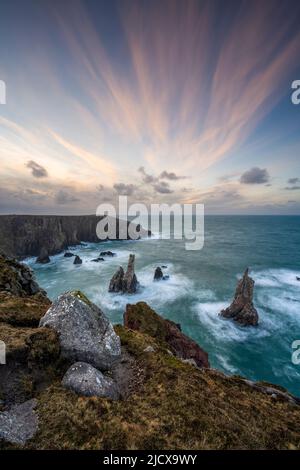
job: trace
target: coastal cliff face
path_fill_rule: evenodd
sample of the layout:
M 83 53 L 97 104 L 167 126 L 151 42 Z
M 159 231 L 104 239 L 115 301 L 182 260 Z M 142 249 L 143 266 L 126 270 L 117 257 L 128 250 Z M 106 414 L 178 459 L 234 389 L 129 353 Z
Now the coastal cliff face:
M 132 449 L 300 449 L 300 402 L 282 388 L 263 383 L 254 383 L 237 376 L 229 377 L 213 369 L 196 367 L 184 359 L 182 348 L 178 349 L 182 342 L 187 346 L 188 337 L 179 338 L 180 329 L 174 333 L 169 322 L 161 317 L 144 303 L 128 306 L 125 315 L 125 326 L 118 325 L 113 328 L 121 343 L 121 361 L 111 373 L 122 389 L 122 399 L 111 399 L 98 396 L 84 396 L 66 388 L 63 380 L 71 364 L 61 353 L 62 344 L 60 335 L 51 327 L 38 326 L 40 320 L 49 310 L 50 302 L 43 292 L 18 291 L 10 280 L 16 279 L 16 270 L 23 273 L 23 268 L 2 257 L 0 265 L 0 273 L 5 271 L 5 282 L 0 285 L 0 339 L 6 343 L 7 363 L 0 365 L 0 441 L 0 449 Z M 82 293 L 77 292 L 76 296 L 87 304 L 85 309 L 92 305 Z M 73 314 L 81 316 L 80 309 Z M 81 303 L 77 300 L 72 308 Z
M 96 232 L 96 227 L 101 217 L 93 215 L 71 216 L 33 215 L 0 215 L 0 251 L 10 256 L 21 258 L 27 256 L 39 256 L 42 249 L 46 250 L 50 256 L 58 253 L 72 245 L 78 244 L 81 242 L 99 242 Z M 141 229 L 141 236 L 147 236 L 147 233 Z M 118 233 L 118 222 L 117 224 L 117 235 Z

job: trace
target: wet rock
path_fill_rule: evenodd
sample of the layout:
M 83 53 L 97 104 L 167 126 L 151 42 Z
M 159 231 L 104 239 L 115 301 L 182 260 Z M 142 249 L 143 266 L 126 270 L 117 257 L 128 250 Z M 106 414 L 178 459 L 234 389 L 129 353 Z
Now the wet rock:
M 136 276 L 134 270 L 135 255 L 134 254 L 130 254 L 128 263 L 127 270 L 123 278 L 123 289 L 122 287 L 123 292 L 128 293 L 135 293 L 137 289 L 138 285 L 137 277 Z
M 166 265 L 162 265 L 161 268 L 163 269 L 167 269 L 169 267 Z
M 254 281 L 248 274 L 248 268 L 244 272 L 243 278 L 239 281 L 237 285 L 236 290 L 233 301 L 230 306 L 220 312 L 220 315 L 226 318 L 231 318 L 236 322 L 243 326 L 256 326 L 258 323 L 258 314 L 253 304 L 253 297 Z
M 46 248 L 42 247 L 40 251 L 40 253 L 36 260 L 36 263 L 45 264 L 49 263 L 50 262 L 50 258 L 48 252 L 48 250 Z
M 105 256 L 113 257 L 116 256 L 116 253 L 109 251 L 103 251 L 100 253 L 100 257 Z
M 123 286 L 124 271 L 121 265 L 113 276 L 110 282 L 109 287 L 109 292 L 116 292 L 114 293 L 122 292 Z
M 160 267 L 156 267 L 154 275 L 154 280 L 158 281 L 159 280 L 163 279 L 163 273 L 161 268 Z
M 121 353 L 120 339 L 116 334 L 112 325 L 101 309 L 92 303 L 79 291 L 63 293 L 52 305 L 40 321 L 40 326 L 46 326 L 54 329 L 58 333 L 61 347 L 62 356 L 69 360 L 86 362 L 102 370 L 108 370 L 114 363 L 120 359 Z
M 296 276 L 296 280 L 299 281 L 300 281 L 300 277 Z
M 76 254 L 73 264 L 78 265 L 82 264 L 82 259 L 77 255 Z
M 168 275 L 163 275 L 162 281 L 163 280 L 167 280 L 171 277 Z
M 64 257 L 69 258 L 70 258 L 75 256 L 76 255 L 70 252 L 65 252 L 64 255 Z
M 121 266 L 120 266 L 112 278 L 109 285 L 109 292 L 135 293 L 137 289 L 138 285 L 137 278 L 134 271 L 134 267 L 135 255 L 131 254 L 130 253 L 126 274 Z
M 102 257 L 100 257 L 90 260 L 93 262 L 97 262 L 104 261 L 106 260 Z
M 13 444 L 23 445 L 34 436 L 38 428 L 38 417 L 34 410 L 37 404 L 37 400 L 33 399 L 20 404 L 13 406 L 10 410 L 0 413 L 0 439 L 2 439 Z
M 82 362 L 77 362 L 68 369 L 62 380 L 62 385 L 80 395 L 87 396 L 96 396 L 108 398 L 115 400 L 119 399 L 119 393 L 118 388 L 114 381 L 110 378 L 105 376 L 98 370 L 89 364 Z
M 209 368 L 208 354 L 194 341 L 182 333 L 178 327 L 178 325 L 171 321 L 163 318 L 153 310 L 144 302 L 139 302 L 134 305 L 127 304 L 124 316 L 124 324 L 128 329 L 136 330 L 151 336 L 163 343 L 176 356 L 183 359 L 193 359 L 198 367 Z

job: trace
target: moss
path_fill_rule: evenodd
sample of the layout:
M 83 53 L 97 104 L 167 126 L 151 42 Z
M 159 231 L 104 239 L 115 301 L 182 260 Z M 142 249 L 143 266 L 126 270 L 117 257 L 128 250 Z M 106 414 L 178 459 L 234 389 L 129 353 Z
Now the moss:
M 84 293 L 78 290 L 76 291 L 71 291 L 70 294 L 71 294 L 87 304 L 87 305 L 91 306 L 92 305 L 92 301 L 91 303 L 90 300 L 86 297 Z
M 141 374 L 142 380 L 128 398 L 117 402 L 95 397 L 81 397 L 64 389 L 58 380 L 38 394 L 39 432 L 26 447 L 36 449 L 205 449 L 275 449 L 300 448 L 300 408 L 292 406 L 286 402 L 277 402 L 270 397 L 250 388 L 237 378 L 230 378 L 213 370 L 199 370 L 169 355 L 163 347 L 151 337 L 127 329 L 119 325 L 115 329 L 120 336 L 123 348 L 135 355 L 136 364 L 136 374 Z M 150 344 L 155 348 L 155 353 L 145 353 L 143 349 Z
M 10 295 L 0 291 L 0 322 L 4 322 L 16 326 L 22 326 L 31 327 L 38 326 L 40 319 L 46 312 L 51 304 L 46 298 L 37 294 L 34 296 L 21 297 Z

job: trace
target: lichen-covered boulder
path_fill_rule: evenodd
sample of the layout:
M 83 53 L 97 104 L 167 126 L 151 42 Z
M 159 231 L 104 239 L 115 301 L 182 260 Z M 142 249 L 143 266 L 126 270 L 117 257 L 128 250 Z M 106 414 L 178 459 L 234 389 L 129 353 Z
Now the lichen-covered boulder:
M 89 363 L 102 370 L 110 369 L 113 364 L 121 357 L 121 349 L 120 340 L 114 330 L 112 325 L 101 309 L 89 301 L 80 291 L 63 293 L 52 305 L 41 320 L 39 325 L 52 328 L 58 332 L 61 348 L 62 357 L 74 361 L 81 361 Z
M 62 380 L 62 385 L 80 395 L 87 396 L 96 396 L 108 398 L 115 400 L 119 398 L 119 392 L 116 383 L 109 377 L 105 376 L 98 370 L 89 364 L 82 362 L 75 362 L 67 371 Z
M 32 438 L 38 429 L 38 417 L 34 410 L 36 406 L 37 402 L 34 398 L 19 405 L 14 405 L 10 410 L 0 413 L 0 439 L 2 439 L 13 444 L 25 445 L 26 441 Z

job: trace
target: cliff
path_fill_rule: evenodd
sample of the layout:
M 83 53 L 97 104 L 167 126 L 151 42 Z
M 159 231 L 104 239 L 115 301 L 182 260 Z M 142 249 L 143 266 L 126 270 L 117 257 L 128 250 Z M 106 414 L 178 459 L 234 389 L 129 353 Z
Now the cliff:
M 0 251 L 10 256 L 21 258 L 28 256 L 38 256 L 42 249 L 46 249 L 49 255 L 57 254 L 69 246 L 78 244 L 81 242 L 99 242 L 96 232 L 96 226 L 101 217 L 93 215 L 71 216 L 31 215 L 0 215 Z M 141 229 L 141 236 L 148 236 L 147 232 Z
M 61 356 L 61 339 L 53 328 L 38 327 L 39 319 L 44 316 L 50 304 L 44 294 L 18 291 L 5 283 L 5 291 L 0 285 L 0 339 L 7 344 L 7 365 L 0 365 L 0 422 L 4 423 L 0 429 L 5 438 L 0 439 L 0 449 L 24 448 L 29 449 L 153 449 L 300 449 L 300 402 L 281 388 L 262 383 L 254 383 L 237 376 L 229 377 L 213 369 L 195 367 L 192 362 L 187 362 L 182 354 L 187 352 L 187 337 L 179 338 L 180 328 L 173 337 L 171 326 L 144 303 L 128 306 L 124 318 L 127 326 L 118 325 L 113 327 L 121 342 L 122 360 L 110 374 L 119 384 L 123 391 L 121 399 L 114 400 L 97 396 L 83 396 L 66 388 L 62 379 L 71 364 Z M 12 264 L 2 256 L 0 271 L 6 270 L 5 278 L 15 279 L 15 271 L 24 268 Z M 76 304 L 83 306 L 86 312 L 91 304 L 82 293 L 74 293 L 77 297 Z M 28 432 L 19 436 L 19 443 L 9 444 L 6 438 L 12 430 L 16 440 L 16 430 Z M 23 426 L 11 429 L 11 422 L 23 420 Z M 75 314 L 80 316 L 80 308 Z

